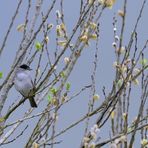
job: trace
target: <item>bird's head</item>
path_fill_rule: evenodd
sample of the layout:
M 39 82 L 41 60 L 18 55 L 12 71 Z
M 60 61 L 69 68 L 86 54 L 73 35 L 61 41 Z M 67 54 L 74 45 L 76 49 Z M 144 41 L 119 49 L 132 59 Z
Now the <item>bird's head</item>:
M 32 70 L 28 65 L 24 64 L 23 64 L 18 68 L 20 68 L 24 70 L 30 70 L 28 71 Z

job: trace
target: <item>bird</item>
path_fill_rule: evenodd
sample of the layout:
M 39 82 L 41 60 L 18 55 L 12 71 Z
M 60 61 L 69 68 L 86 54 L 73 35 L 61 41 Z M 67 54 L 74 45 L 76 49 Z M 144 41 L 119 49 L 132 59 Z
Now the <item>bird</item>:
M 23 97 L 27 99 L 28 97 L 31 107 L 37 107 L 37 105 L 34 98 L 35 96 L 34 92 L 35 88 L 34 84 L 31 77 L 31 72 L 29 71 L 33 70 L 28 66 L 29 65 L 23 64 L 16 70 L 14 81 L 14 84 L 15 88 Z

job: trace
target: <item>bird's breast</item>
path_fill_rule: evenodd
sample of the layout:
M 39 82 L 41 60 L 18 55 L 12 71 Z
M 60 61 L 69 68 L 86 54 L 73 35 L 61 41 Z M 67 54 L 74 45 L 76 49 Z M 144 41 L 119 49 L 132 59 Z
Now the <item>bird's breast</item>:
M 31 79 L 28 75 L 22 73 L 18 73 L 20 74 L 17 74 L 15 78 L 14 83 L 16 90 L 17 90 L 24 96 L 28 96 L 28 95 L 33 88 L 33 85 Z

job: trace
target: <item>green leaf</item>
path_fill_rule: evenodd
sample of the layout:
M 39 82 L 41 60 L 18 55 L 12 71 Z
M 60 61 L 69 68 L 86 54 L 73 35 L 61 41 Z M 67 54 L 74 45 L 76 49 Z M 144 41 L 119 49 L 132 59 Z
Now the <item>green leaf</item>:
M 35 45 L 35 46 L 38 51 L 42 49 L 42 46 L 40 42 L 36 42 Z
M 60 74 L 62 78 L 65 78 L 65 73 L 64 72 L 60 72 L 62 73 Z
M 47 96 L 47 99 L 50 103 L 52 99 L 52 98 L 50 94 Z
M 141 60 L 140 63 L 141 65 L 145 67 L 146 66 L 148 62 L 146 58 L 145 58 Z
M 57 89 L 55 88 L 51 88 L 50 91 L 54 96 L 57 92 Z
M 0 80 L 3 76 L 3 73 L 1 71 L 0 74 Z
M 66 90 L 69 91 L 71 86 L 72 85 L 68 82 L 67 84 L 66 82 Z
M 122 86 L 123 80 L 121 79 L 119 79 L 117 83 L 118 88 L 120 88 Z

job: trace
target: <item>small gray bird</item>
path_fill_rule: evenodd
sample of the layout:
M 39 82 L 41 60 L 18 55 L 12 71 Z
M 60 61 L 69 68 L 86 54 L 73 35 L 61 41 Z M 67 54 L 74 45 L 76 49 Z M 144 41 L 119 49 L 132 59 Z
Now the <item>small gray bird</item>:
M 16 72 L 16 73 L 14 81 L 14 85 L 17 91 L 19 91 L 22 96 L 29 99 L 31 107 L 37 107 L 37 105 L 34 99 L 34 87 L 35 89 L 33 82 L 31 78 L 30 71 L 31 70 L 29 66 L 25 64 L 24 64 L 20 66 Z

